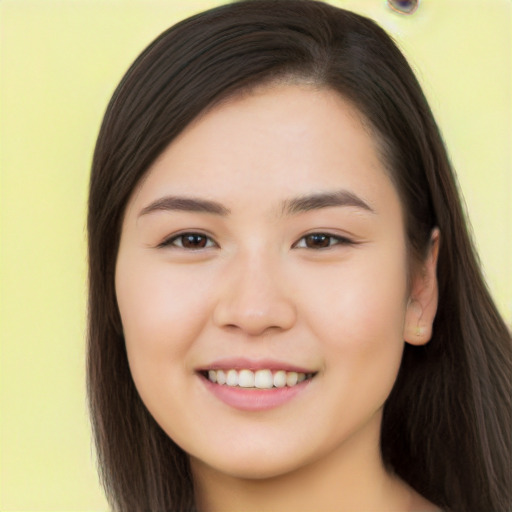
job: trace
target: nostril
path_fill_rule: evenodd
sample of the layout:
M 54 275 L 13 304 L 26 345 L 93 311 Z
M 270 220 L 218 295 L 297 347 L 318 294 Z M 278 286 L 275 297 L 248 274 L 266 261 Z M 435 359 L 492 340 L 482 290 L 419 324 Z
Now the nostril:
M 388 6 L 395 11 L 404 14 L 413 14 L 417 9 L 419 5 L 419 0 L 388 0 Z
M 213 314 L 213 323 L 227 332 L 236 332 L 241 331 L 252 337 L 290 329 L 296 321 L 296 307 L 288 298 L 280 296 L 273 296 L 252 298 L 242 292 L 239 297 L 231 296 L 220 299 L 216 305 Z

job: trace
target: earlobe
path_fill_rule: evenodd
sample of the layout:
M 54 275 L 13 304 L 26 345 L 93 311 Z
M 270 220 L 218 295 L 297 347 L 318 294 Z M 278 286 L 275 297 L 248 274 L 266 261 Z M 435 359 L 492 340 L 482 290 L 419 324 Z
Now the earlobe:
M 420 269 L 413 277 L 411 287 L 409 300 L 407 306 L 404 327 L 404 340 L 413 345 L 424 345 L 432 338 L 432 327 L 437 310 L 438 300 L 438 286 L 436 273 L 440 239 L 440 233 L 437 227 L 432 232 L 429 251 L 427 256 Z

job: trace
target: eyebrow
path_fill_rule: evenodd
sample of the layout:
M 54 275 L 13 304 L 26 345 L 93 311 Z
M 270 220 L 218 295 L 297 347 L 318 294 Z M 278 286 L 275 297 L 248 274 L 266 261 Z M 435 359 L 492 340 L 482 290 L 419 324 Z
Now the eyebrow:
M 138 217 L 157 211 L 183 211 L 208 213 L 217 215 L 226 216 L 231 213 L 229 209 L 217 202 L 198 198 L 191 198 L 176 196 L 167 196 L 156 200 L 141 210 Z
M 362 209 L 375 214 L 375 210 L 365 201 L 355 194 L 347 190 L 339 190 L 339 191 L 320 193 L 315 193 L 309 194 L 296 198 L 285 201 L 283 205 L 283 213 L 286 215 L 292 215 L 313 210 L 331 207 L 354 207 Z
M 355 194 L 346 190 L 338 190 L 340 191 L 307 194 L 296 198 L 289 199 L 284 201 L 282 207 L 282 214 L 289 216 L 313 210 L 331 207 L 356 207 L 373 213 L 377 213 L 365 201 Z M 229 215 L 231 211 L 219 202 L 198 198 L 175 196 L 165 196 L 154 201 L 140 211 L 139 217 L 157 211 L 181 211 L 207 213 L 223 216 Z

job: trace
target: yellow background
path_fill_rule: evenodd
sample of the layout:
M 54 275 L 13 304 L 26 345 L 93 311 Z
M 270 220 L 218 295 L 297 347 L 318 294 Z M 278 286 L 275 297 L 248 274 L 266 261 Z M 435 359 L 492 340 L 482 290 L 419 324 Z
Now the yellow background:
M 0 0 L 0 171 L 1 254 L 0 481 L 0 509 L 4 511 L 102 511 L 108 509 L 96 477 L 85 402 L 84 342 L 86 298 L 86 256 L 85 215 L 89 168 L 97 130 L 110 95 L 129 64 L 156 35 L 181 18 L 222 2 L 210 0 Z M 511 55 L 511 0 L 423 0 L 417 13 L 409 17 L 391 13 L 384 0 L 339 0 L 331 3 L 364 13 L 379 21 L 399 41 L 423 84 L 444 135 L 463 190 L 489 285 L 508 324 L 512 319 Z

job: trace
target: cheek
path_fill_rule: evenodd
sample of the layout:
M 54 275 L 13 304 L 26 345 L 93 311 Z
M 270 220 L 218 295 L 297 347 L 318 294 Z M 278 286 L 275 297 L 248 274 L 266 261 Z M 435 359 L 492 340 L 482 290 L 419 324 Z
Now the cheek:
M 403 327 L 405 315 L 407 290 L 405 259 L 399 252 L 386 258 L 380 257 L 354 259 L 354 264 L 330 270 L 323 276 L 315 276 L 317 282 L 325 282 L 322 288 L 310 286 L 315 291 L 308 295 L 302 294 L 308 298 L 309 305 L 304 304 L 303 309 L 313 311 L 309 321 L 316 323 L 317 328 L 325 327 L 324 334 L 321 338 L 331 340 L 335 345 L 346 349 L 353 345 L 357 347 L 392 340 L 403 343 Z M 313 319 L 323 318 L 320 322 Z
M 354 409 L 365 408 L 369 411 L 379 408 L 387 398 L 396 378 L 400 364 L 404 345 L 403 336 L 407 286 L 404 257 L 395 251 L 392 257 L 384 259 L 382 254 L 377 258 L 364 261 L 360 259 L 353 265 L 348 265 L 337 272 L 330 272 L 330 280 L 321 292 L 312 297 L 309 310 L 314 314 L 308 317 L 309 324 L 324 345 L 326 370 L 334 369 L 335 385 L 348 394 L 345 404 L 349 401 Z
M 125 258 L 119 258 L 116 270 L 116 293 L 122 321 L 128 360 L 132 377 L 140 397 L 154 418 L 172 437 L 177 433 L 187 430 L 183 414 L 169 416 L 169 411 L 183 411 L 187 409 L 188 384 L 193 371 L 189 362 L 190 350 L 204 325 L 206 308 L 205 301 L 206 294 L 197 289 L 198 282 L 191 283 L 190 276 L 183 272 L 170 273 L 168 265 L 151 265 L 142 258 L 138 261 L 135 257 Z
M 126 258 L 120 257 L 116 269 L 116 292 L 130 366 L 135 380 L 138 375 L 147 378 L 163 366 L 174 362 L 183 366 L 190 345 L 200 331 L 204 322 L 206 307 L 204 301 L 206 294 L 196 288 L 185 273 L 178 271 L 171 273 L 166 263 L 149 265 L 143 258 Z

